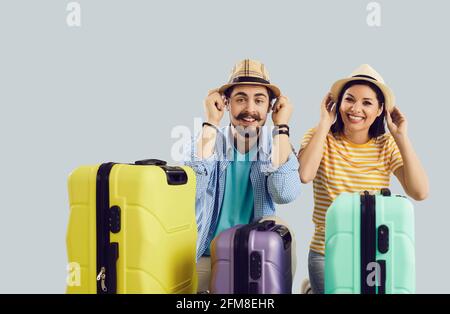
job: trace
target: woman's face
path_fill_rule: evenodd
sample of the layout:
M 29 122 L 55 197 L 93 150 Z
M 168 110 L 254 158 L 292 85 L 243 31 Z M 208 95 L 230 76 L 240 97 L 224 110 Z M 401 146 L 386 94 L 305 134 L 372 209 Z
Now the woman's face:
M 370 127 L 378 116 L 382 114 L 383 110 L 383 106 L 378 102 L 375 91 L 367 85 L 353 85 L 345 91 L 339 110 L 341 116 L 345 127 L 345 131 L 351 133 L 356 132 L 360 132 L 364 130 L 368 132 Z

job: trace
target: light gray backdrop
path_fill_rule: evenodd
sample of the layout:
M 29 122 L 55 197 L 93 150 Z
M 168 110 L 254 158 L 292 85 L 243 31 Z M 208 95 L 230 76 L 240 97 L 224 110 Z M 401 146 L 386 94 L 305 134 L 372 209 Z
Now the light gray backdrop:
M 303 133 L 318 122 L 320 101 L 334 80 L 346 76 L 361 63 L 369 63 L 383 75 L 396 94 L 399 106 L 408 117 L 410 137 L 429 175 L 431 186 L 430 199 L 416 204 L 417 293 L 449 293 L 449 262 L 448 160 L 448 118 L 450 113 L 447 93 L 450 71 L 448 36 L 450 7 L 448 1 L 377 1 L 381 6 L 381 27 L 369 27 L 366 22 L 368 1 L 166 1 L 132 1 L 80 0 L 82 28 L 69 28 L 66 23 L 66 6 L 70 1 L 57 0 L 37 1 L 2 0 L 0 4 L 0 178 L 0 293 L 64 293 L 66 266 L 65 235 L 68 217 L 67 176 L 76 166 L 111 160 L 125 162 L 151 157 L 171 160 L 170 149 L 177 139 L 171 138 L 171 130 L 179 124 L 193 128 L 193 117 L 203 117 L 202 101 L 208 90 L 225 82 L 234 63 L 243 58 L 259 59 L 267 65 L 272 79 L 292 101 L 295 107 L 291 125 L 291 138 L 297 150 Z M 307 250 L 312 231 L 312 186 L 303 185 L 303 193 L 294 203 L 277 208 L 278 215 L 291 223 L 297 238 L 298 265 L 294 288 L 298 292 L 301 280 L 307 276 Z M 392 192 L 402 193 L 400 186 L 394 178 Z

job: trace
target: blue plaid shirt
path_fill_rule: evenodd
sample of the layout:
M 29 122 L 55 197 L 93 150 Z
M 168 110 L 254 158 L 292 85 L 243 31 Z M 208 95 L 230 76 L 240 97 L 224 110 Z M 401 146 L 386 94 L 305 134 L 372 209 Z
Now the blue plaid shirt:
M 196 172 L 196 219 L 198 231 L 197 250 L 197 260 L 203 255 L 212 239 L 218 222 L 225 189 L 226 169 L 233 157 L 233 138 L 230 125 L 220 129 L 217 135 L 214 154 L 206 159 L 199 158 L 196 151 L 198 136 L 192 139 L 189 146 L 185 148 L 185 165 L 190 166 Z M 250 176 L 254 194 L 254 208 L 253 219 L 258 220 L 263 217 L 273 215 L 275 211 L 274 203 L 285 204 L 294 201 L 300 192 L 300 180 L 298 171 L 299 165 L 294 150 L 284 164 L 277 168 L 273 167 L 271 160 L 272 136 L 272 127 L 262 127 L 259 137 L 256 158 L 252 161 Z

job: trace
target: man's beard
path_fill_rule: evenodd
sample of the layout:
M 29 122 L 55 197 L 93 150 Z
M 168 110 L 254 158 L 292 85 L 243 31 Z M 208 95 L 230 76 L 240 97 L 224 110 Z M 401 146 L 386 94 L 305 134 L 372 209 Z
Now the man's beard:
M 231 122 L 232 125 L 236 131 L 239 135 L 245 138 L 250 138 L 258 136 L 260 131 L 261 125 L 260 127 L 259 122 L 263 120 L 259 114 L 260 113 L 255 113 L 251 114 L 247 112 L 241 112 L 240 114 L 235 117 L 235 119 L 241 121 L 245 121 L 244 118 L 248 118 L 255 119 L 253 120 L 259 124 L 255 126 L 247 126 L 235 125 Z

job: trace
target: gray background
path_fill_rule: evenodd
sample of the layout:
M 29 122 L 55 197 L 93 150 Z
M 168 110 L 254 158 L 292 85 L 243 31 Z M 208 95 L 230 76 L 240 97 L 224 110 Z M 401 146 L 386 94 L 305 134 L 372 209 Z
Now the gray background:
M 297 150 L 303 133 L 319 121 L 319 102 L 335 80 L 347 75 L 361 63 L 369 63 L 379 71 L 395 92 L 399 106 L 408 117 L 409 135 L 430 177 L 431 193 L 426 201 L 416 203 L 417 293 L 449 293 L 449 214 L 447 201 L 448 171 L 447 123 L 450 112 L 447 97 L 450 67 L 448 37 L 450 6 L 448 1 L 378 1 L 382 7 L 381 28 L 369 27 L 366 22 L 366 1 L 103 1 L 81 0 L 82 28 L 69 28 L 66 24 L 66 1 L 2 1 L 0 5 L 0 122 L 1 145 L 0 180 L 1 211 L 0 226 L 0 293 L 64 293 L 66 266 L 65 235 L 68 217 L 67 176 L 76 166 L 110 160 L 126 162 L 152 157 L 171 160 L 170 151 L 176 140 L 170 137 L 171 131 L 177 124 L 193 128 L 193 117 L 203 117 L 202 101 L 208 90 L 225 82 L 234 63 L 243 58 L 260 59 L 268 68 L 272 79 L 293 102 L 295 109 L 291 122 L 291 138 Z M 298 292 L 301 280 L 307 276 L 307 251 L 312 232 L 312 187 L 304 184 L 302 194 L 294 203 L 278 208 L 277 213 L 292 225 L 297 237 L 298 265 L 294 289 Z M 393 179 L 392 192 L 402 193 L 400 185 Z

